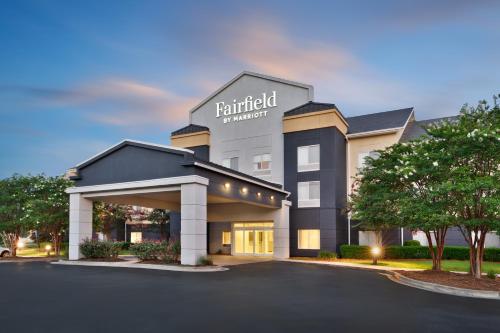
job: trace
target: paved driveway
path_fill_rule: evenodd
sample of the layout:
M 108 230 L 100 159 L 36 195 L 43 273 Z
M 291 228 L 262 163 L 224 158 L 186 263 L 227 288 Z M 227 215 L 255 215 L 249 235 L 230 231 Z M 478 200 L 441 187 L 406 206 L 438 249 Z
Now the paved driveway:
M 264 262 L 230 267 L 230 271 L 213 273 L 189 273 L 107 268 L 57 266 L 44 263 L 0 263 L 0 331 L 5 332 L 237 332 L 374 332 L 380 331 L 401 332 L 497 332 L 500 326 L 500 302 L 492 300 L 478 300 L 431 293 L 395 284 L 376 272 L 281 262 Z

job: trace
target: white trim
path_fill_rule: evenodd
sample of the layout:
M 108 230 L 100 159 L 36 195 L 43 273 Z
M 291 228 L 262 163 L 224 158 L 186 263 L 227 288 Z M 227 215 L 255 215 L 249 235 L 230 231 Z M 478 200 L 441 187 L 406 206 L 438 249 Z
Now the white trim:
M 86 163 L 102 155 L 120 145 L 127 142 L 145 145 L 155 147 L 174 150 L 194 154 L 194 151 L 188 149 L 170 146 L 158 144 L 135 140 L 125 139 L 118 143 L 109 147 L 97 154 L 96 154 L 82 162 L 76 165 L 76 169 L 77 168 Z
M 200 162 L 195 162 L 194 165 L 197 166 L 216 172 L 220 173 L 236 178 L 264 187 L 280 192 L 287 194 L 287 196 L 290 195 L 290 192 L 265 184 L 249 178 L 232 173 L 213 167 Z
M 393 128 L 378 130 L 363 132 L 351 134 L 347 134 L 347 138 L 349 139 L 352 138 L 356 138 L 360 137 L 377 135 L 393 133 L 398 131 L 399 130 L 405 128 L 403 127 L 396 127 L 394 128 Z
M 214 97 L 223 91 L 237 80 L 246 75 L 277 82 L 307 89 L 308 91 L 308 98 L 311 102 L 314 98 L 314 89 L 312 85 L 305 84 L 288 80 L 261 74 L 248 71 L 243 71 L 221 87 L 204 99 L 198 104 L 189 111 L 189 123 L 192 124 L 192 114 L 202 106 Z
M 163 178 L 148 180 L 137 181 L 107 184 L 86 186 L 74 187 L 68 188 L 65 192 L 70 194 L 75 193 L 84 193 L 106 191 L 122 190 L 131 189 L 135 189 L 151 187 L 168 186 L 185 184 L 192 183 L 197 183 L 203 185 L 208 186 L 209 182 L 207 178 L 195 175 L 186 176 Z
M 161 187 L 149 188 L 139 189 L 125 190 L 97 192 L 93 192 L 88 194 L 81 195 L 85 198 L 97 197 L 110 196 L 121 195 L 140 194 L 166 192 L 180 191 L 182 187 L 178 186 L 169 186 L 167 187 Z

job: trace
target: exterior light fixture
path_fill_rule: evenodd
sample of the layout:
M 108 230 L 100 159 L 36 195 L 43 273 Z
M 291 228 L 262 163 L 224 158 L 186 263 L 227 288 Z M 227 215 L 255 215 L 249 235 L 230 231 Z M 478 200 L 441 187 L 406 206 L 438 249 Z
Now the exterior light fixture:
M 380 256 L 382 252 L 382 251 L 381 247 L 377 246 L 375 246 L 371 248 L 372 262 L 373 265 L 377 265 L 377 261 Z
M 243 187 L 242 190 L 242 191 L 244 194 L 248 193 L 248 188 L 247 187 Z
M 274 196 L 272 194 L 270 198 L 272 200 L 274 200 Z
M 45 250 L 47 254 L 47 256 L 50 256 L 50 252 L 52 248 L 53 247 L 49 244 L 45 246 Z
M 25 246 L 24 242 L 22 241 L 18 241 L 17 244 L 17 248 L 24 248 Z
M 224 185 L 225 189 L 229 189 L 230 187 L 230 183 L 228 182 L 227 181 Z
M 257 195 L 260 199 L 261 196 L 261 192 L 258 192 Z

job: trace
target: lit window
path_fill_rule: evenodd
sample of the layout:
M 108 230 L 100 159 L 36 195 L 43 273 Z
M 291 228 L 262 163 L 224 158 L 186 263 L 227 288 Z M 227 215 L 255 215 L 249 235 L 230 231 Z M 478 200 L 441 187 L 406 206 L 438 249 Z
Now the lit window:
M 131 237 L 130 235 L 131 241 L 131 243 L 141 243 L 142 241 L 142 232 L 131 232 Z
M 319 250 L 320 248 L 320 230 L 318 229 L 299 229 L 298 232 L 298 249 L 308 249 Z
M 227 158 L 222 160 L 222 165 L 225 167 L 230 168 L 237 171 L 238 169 L 238 157 L 233 157 L 231 158 Z
M 298 207 L 320 207 L 320 181 L 312 181 L 310 182 L 298 182 Z
M 378 152 L 374 151 L 369 151 L 371 152 L 363 152 L 358 154 L 358 167 L 359 169 L 363 169 L 365 166 L 366 162 L 366 158 L 369 157 L 375 159 L 377 159 L 380 155 Z
M 231 245 L 231 232 L 229 231 L 223 231 L 222 234 L 222 245 Z
M 320 170 L 320 145 L 311 145 L 309 146 L 304 146 L 298 147 L 297 154 L 298 152 L 298 170 L 299 172 Z

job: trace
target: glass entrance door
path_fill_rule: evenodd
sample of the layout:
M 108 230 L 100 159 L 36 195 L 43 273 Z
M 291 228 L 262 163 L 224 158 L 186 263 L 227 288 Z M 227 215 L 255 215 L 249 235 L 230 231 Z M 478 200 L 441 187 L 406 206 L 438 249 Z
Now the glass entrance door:
M 272 255 L 273 253 L 274 241 L 272 228 L 274 223 L 236 223 L 233 225 L 234 243 L 234 255 Z

